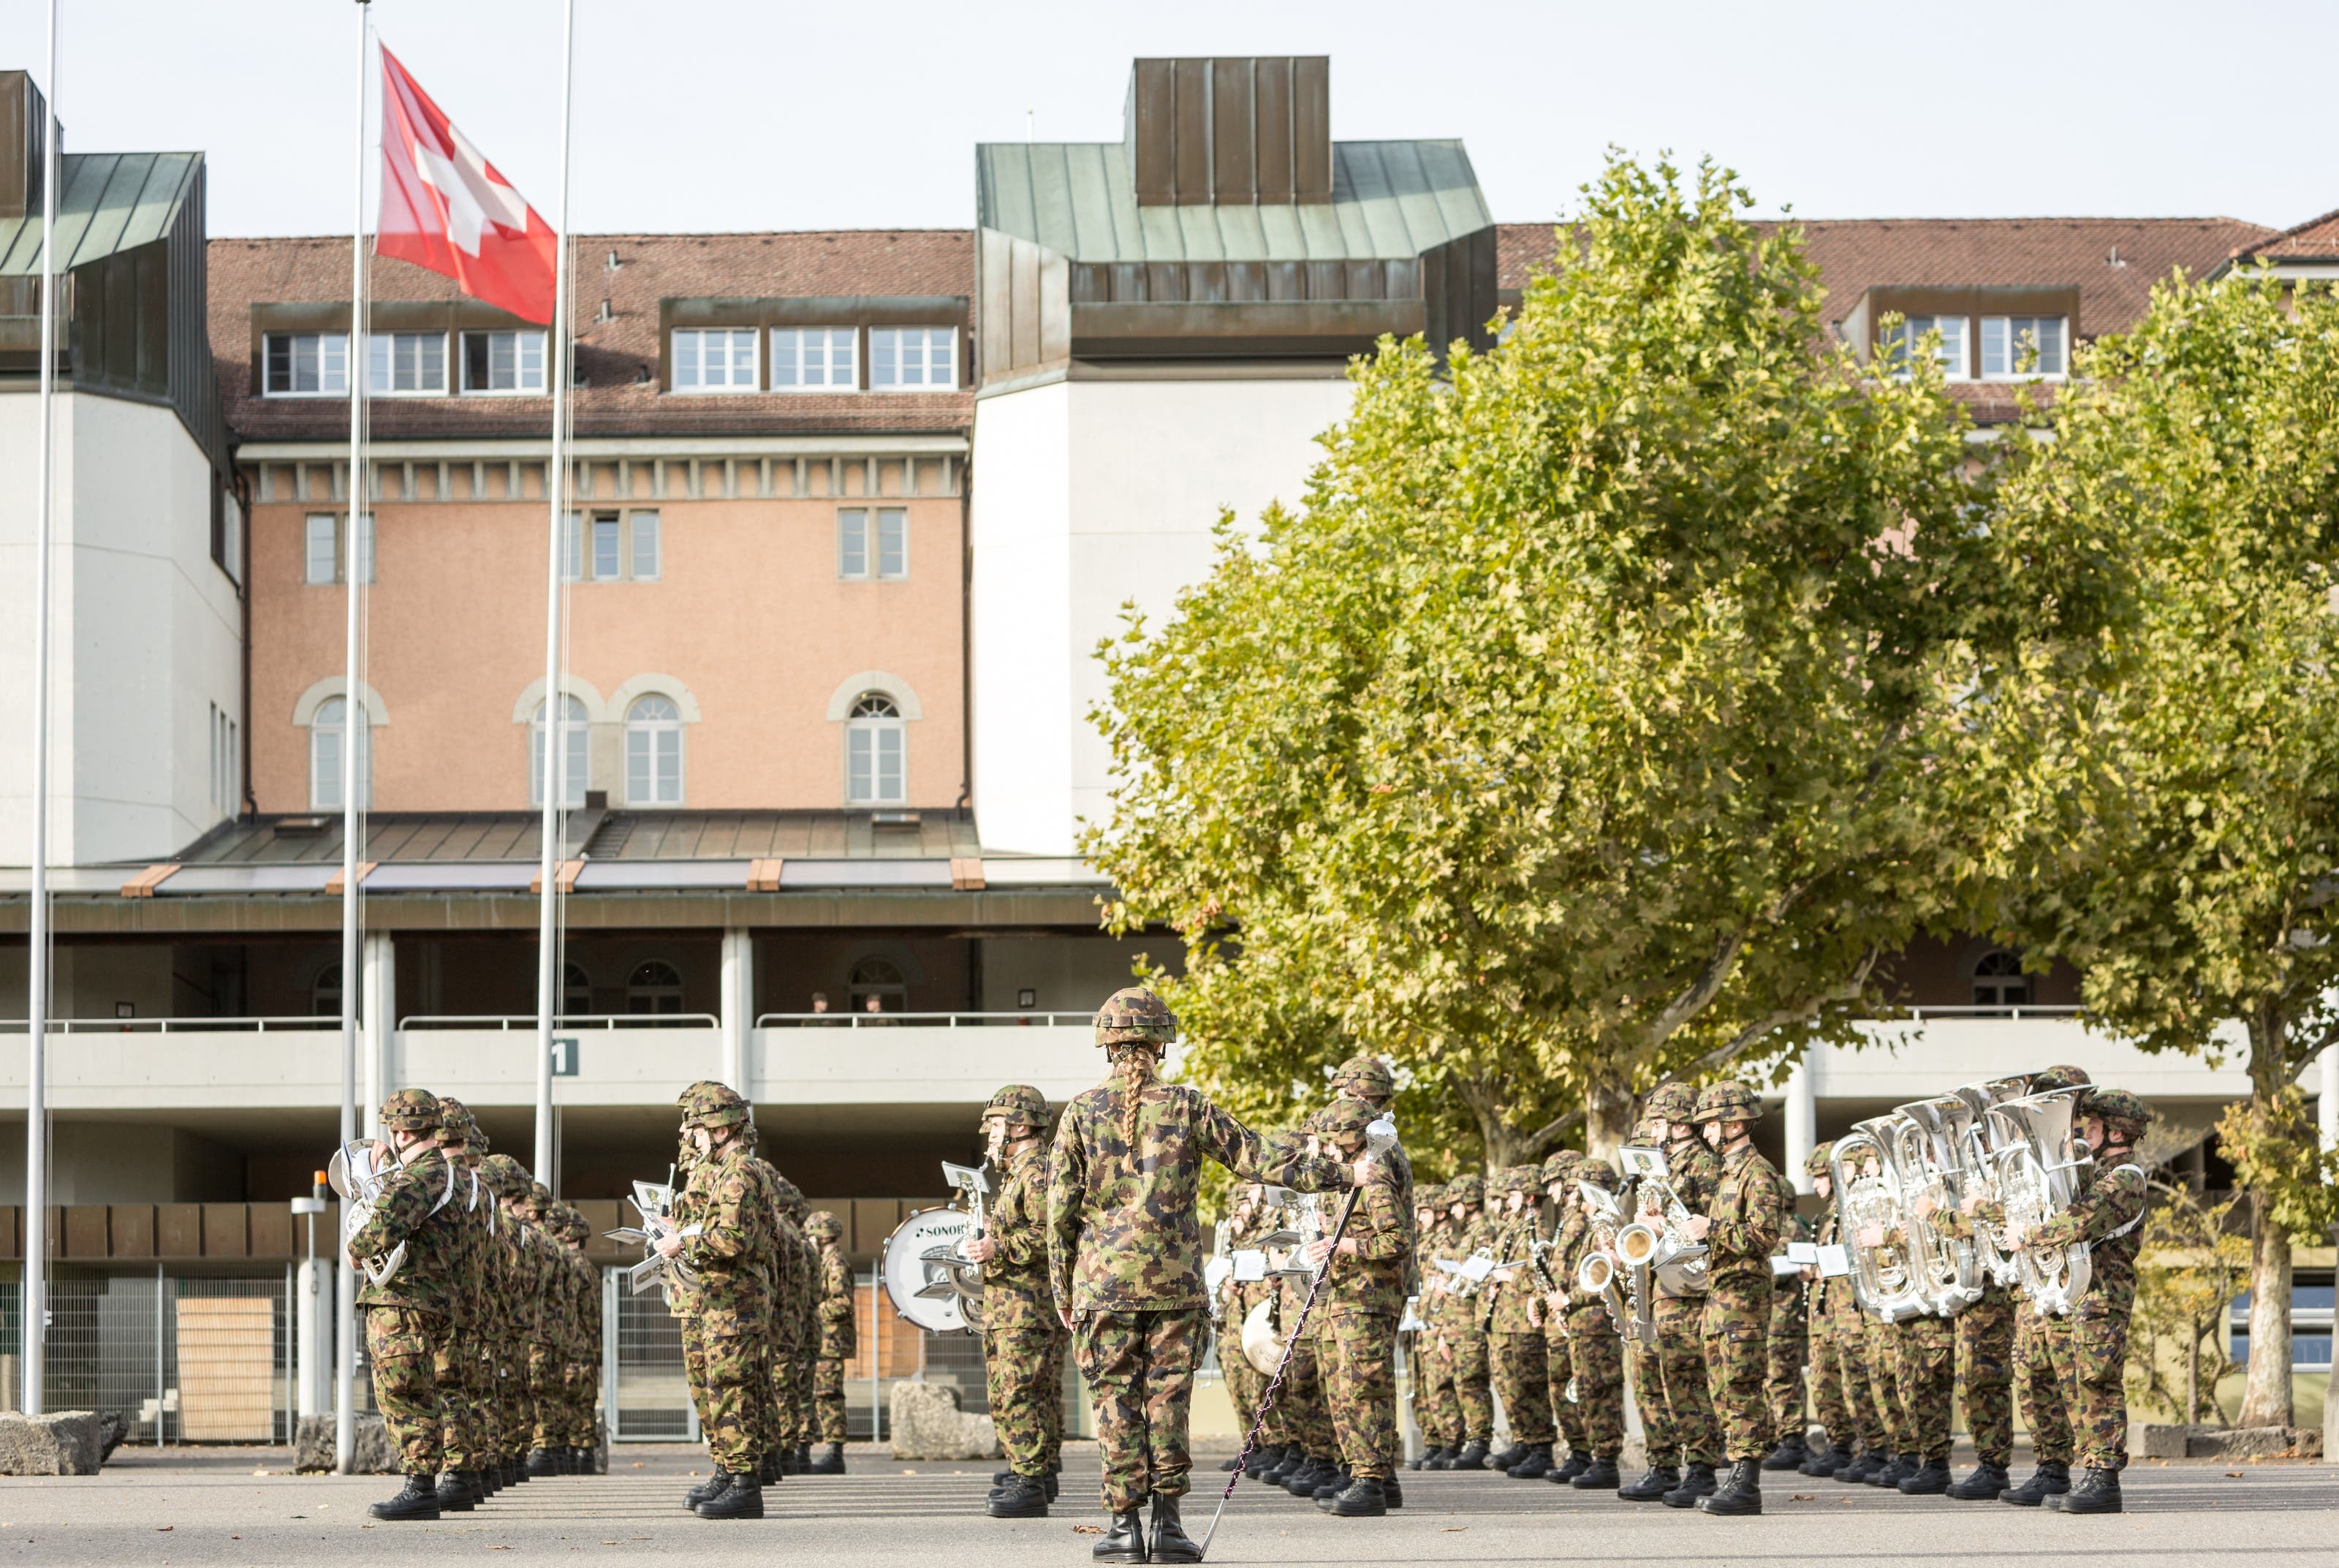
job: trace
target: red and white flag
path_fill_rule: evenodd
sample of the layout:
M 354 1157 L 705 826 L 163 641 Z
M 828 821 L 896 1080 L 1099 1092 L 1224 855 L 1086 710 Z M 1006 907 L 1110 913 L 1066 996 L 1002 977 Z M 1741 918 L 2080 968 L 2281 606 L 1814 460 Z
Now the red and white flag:
M 555 313 L 556 237 L 548 225 L 458 129 L 386 47 L 381 50 L 384 77 L 382 136 L 383 173 L 377 253 L 400 258 L 455 279 L 465 292 L 530 321 L 549 324 Z

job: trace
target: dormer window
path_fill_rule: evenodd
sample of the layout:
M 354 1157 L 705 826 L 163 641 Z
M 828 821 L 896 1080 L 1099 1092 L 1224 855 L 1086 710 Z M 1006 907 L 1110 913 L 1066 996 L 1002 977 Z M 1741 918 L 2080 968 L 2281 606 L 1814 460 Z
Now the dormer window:
M 671 333 L 674 359 L 673 389 L 678 392 L 751 392 L 757 390 L 756 330 L 748 328 L 676 329 Z
M 1939 332 L 1938 358 L 1946 379 L 1955 381 L 1969 379 L 1968 350 L 1968 318 L 1957 315 L 1911 315 L 1906 317 L 1898 337 L 1890 343 L 1892 361 L 1905 370 L 1910 357 L 1929 333 Z
M 1988 380 L 2061 377 L 2067 373 L 2066 320 L 2058 316 L 1990 316 L 1980 319 L 1980 343 L 1981 376 Z

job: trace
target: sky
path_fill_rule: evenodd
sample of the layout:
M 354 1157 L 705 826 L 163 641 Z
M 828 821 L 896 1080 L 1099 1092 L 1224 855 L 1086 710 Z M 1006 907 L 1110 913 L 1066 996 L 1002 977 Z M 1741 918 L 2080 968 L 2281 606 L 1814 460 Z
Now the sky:
M 765 0 L 577 0 L 570 213 L 577 232 L 965 226 L 974 220 L 972 144 L 983 141 L 1118 141 L 1130 60 L 1138 54 L 1328 54 L 1335 139 L 1462 137 L 1497 220 L 1532 222 L 1566 213 L 1612 144 L 1639 155 L 1712 156 L 1740 172 L 1765 213 L 1848 216 L 2232 215 L 2283 228 L 2339 206 L 2339 160 L 2332 159 L 2328 62 L 2339 52 L 2339 5 L 2231 0 L 2213 9 L 2154 0 L 1990 6 L 1683 0 L 1659 5 L 1347 0 L 1342 5 L 1183 0 L 1172 6 L 1017 3 L 786 5 Z M 202 150 L 207 153 L 213 235 L 339 233 L 350 228 L 358 22 L 353 0 L 61 0 L 60 112 L 67 151 Z M 478 147 L 548 217 L 558 187 L 560 0 L 373 0 L 373 27 Z M 0 67 L 25 66 L 45 83 L 44 0 L 12 0 L 0 10 Z

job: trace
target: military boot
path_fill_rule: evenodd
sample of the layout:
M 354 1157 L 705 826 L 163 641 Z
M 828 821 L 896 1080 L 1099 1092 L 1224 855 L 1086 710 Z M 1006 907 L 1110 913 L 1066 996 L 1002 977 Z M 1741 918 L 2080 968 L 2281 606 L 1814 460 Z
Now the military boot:
M 1847 1484 L 1862 1484 L 1880 1466 L 1881 1461 L 1872 1451 L 1862 1449 L 1850 1460 L 1839 1466 L 1831 1477 L 1835 1481 Z
M 990 1517 L 1009 1519 L 1046 1517 L 1048 1514 L 1048 1499 L 1044 1486 L 1039 1477 L 1018 1475 L 991 1495 L 985 1510 Z
M 693 1511 L 700 1504 L 716 1497 L 727 1487 L 730 1478 L 726 1473 L 717 1468 L 708 1480 L 690 1489 L 686 1495 L 686 1507 Z
M 1998 1500 L 2004 1504 L 2032 1507 L 2040 1506 L 2048 1497 L 2066 1494 L 2069 1487 L 2068 1464 L 2059 1461 L 2041 1461 L 2021 1487 L 2001 1493 Z
M 1425 1455 L 1421 1463 L 1421 1469 L 1431 1471 L 1449 1469 L 1455 1458 L 1458 1456 L 1460 1450 L 1459 1445 L 1439 1445 Z
M 1052 1469 L 1043 1475 L 1044 1491 L 1048 1499 L 1051 1504 L 1058 1500 L 1060 1485 L 1060 1469 Z
M 1853 1451 L 1849 1447 L 1838 1445 L 1830 1448 L 1812 1450 L 1799 1469 L 1801 1474 L 1816 1478 L 1831 1477 L 1854 1459 Z
M 2123 1512 L 2123 1505 L 2118 1470 L 2087 1466 L 2080 1478 L 2067 1493 L 2048 1499 L 2046 1506 L 2068 1514 L 2100 1514 Z
M 426 1473 L 406 1475 L 404 1490 L 391 1498 L 370 1505 L 368 1512 L 375 1518 L 389 1521 L 437 1521 L 441 1515 L 437 1495 L 437 1478 Z
M 508 1482 L 512 1484 L 525 1484 L 531 1479 L 527 1464 L 528 1455 L 525 1452 L 508 1458 L 506 1464 L 506 1474 Z
M 1393 1475 L 1380 1481 L 1386 1508 L 1392 1511 L 1401 1509 L 1404 1505 L 1404 1502 L 1401 1483 Z
M 1194 1563 L 1203 1561 L 1201 1550 L 1181 1527 L 1179 1496 L 1156 1493 L 1151 1497 L 1151 1531 L 1149 1554 L 1152 1563 Z
M 846 1474 L 843 1443 L 838 1442 L 825 1445 L 825 1452 L 806 1467 L 805 1474 L 830 1475 Z M 1012 1476 L 1013 1472 L 1006 1473 Z
M 795 1468 L 794 1473 L 802 1474 L 808 1472 L 812 1461 L 811 1451 L 811 1444 L 807 1441 L 794 1445 L 793 1452 L 793 1459 Z
M 1472 1438 L 1466 1443 L 1448 1467 L 1455 1470 L 1484 1470 L 1489 1467 L 1488 1453 L 1489 1445 L 1485 1439 Z
M 1685 1465 L 1680 1484 L 1663 1494 L 1661 1501 L 1669 1507 L 1686 1508 L 1693 1506 L 1700 1499 L 1712 1494 L 1717 1489 L 1714 1464 L 1693 1462 Z
M 1293 1496 L 1306 1498 L 1312 1497 L 1315 1488 L 1329 1477 L 1335 1466 L 1328 1461 L 1310 1457 L 1285 1484 L 1285 1490 Z
M 1920 1467 L 1913 1455 L 1893 1454 L 1886 1456 L 1886 1462 L 1868 1475 L 1866 1484 L 1871 1486 L 1896 1490 L 1900 1481 Z
M 1505 1472 L 1513 1478 L 1526 1480 L 1541 1479 L 1554 1468 L 1552 1445 L 1548 1444 L 1535 1444 L 1528 1446 Z
M 1552 1468 L 1545 1476 L 1545 1480 L 1557 1484 L 1569 1484 L 1592 1466 L 1593 1460 L 1585 1451 L 1571 1449 L 1564 1462 Z
M 760 1519 L 765 1515 L 763 1491 L 755 1472 L 732 1474 L 725 1489 L 696 1506 L 696 1516 L 706 1519 Z
M 1143 1517 L 1140 1509 L 1132 1508 L 1113 1514 L 1110 1525 L 1092 1548 L 1092 1559 L 1099 1562 L 1120 1563 L 1144 1563 L 1148 1562 Z
M 1742 1458 L 1732 1463 L 1726 1482 L 1712 1494 L 1698 1499 L 1696 1504 L 1699 1509 L 1709 1514 L 1727 1516 L 1759 1515 L 1762 1512 L 1761 1477 L 1762 1470 L 1759 1461 L 1752 1458 Z
M 1951 1474 L 1944 1458 L 1939 1460 L 1926 1459 L 1916 1470 L 1903 1477 L 1898 1484 L 1898 1491 L 1908 1495 L 1937 1495 L 1946 1494 L 1951 1485 Z
M 1307 1461 L 1304 1454 L 1295 1446 L 1286 1449 L 1275 1464 L 1261 1473 L 1258 1479 L 1269 1485 L 1281 1486 L 1301 1469 Z
M 1999 1495 L 2010 1484 L 2005 1465 L 1985 1460 L 1979 1463 L 1972 1472 L 1946 1489 L 1946 1495 L 1958 1500 L 1990 1500 Z
M 1352 1484 L 1353 1478 L 1345 1465 L 1336 1464 L 1330 1466 L 1324 1478 L 1308 1494 L 1313 1500 L 1321 1503 L 1343 1492 Z
M 1799 1432 L 1790 1435 L 1780 1442 L 1761 1462 L 1761 1468 L 1765 1471 L 1799 1471 L 1811 1455 L 1805 1437 Z
M 441 1513 L 472 1511 L 479 1499 L 466 1476 L 458 1472 L 448 1471 L 439 1476 L 433 1495 Z
M 1653 1465 L 1643 1476 L 1634 1482 L 1619 1487 L 1616 1493 L 1620 1499 L 1632 1502 L 1658 1501 L 1680 1483 L 1680 1473 L 1672 1465 Z
M 1255 1450 L 1245 1462 L 1243 1467 L 1245 1475 L 1249 1479 L 1258 1480 L 1281 1462 L 1284 1451 L 1281 1445 L 1268 1445 Z
M 1572 1488 L 1589 1491 L 1617 1489 L 1620 1480 L 1615 1455 L 1594 1455 L 1586 1469 L 1569 1483 Z
M 530 1451 L 527 1460 L 527 1473 L 531 1479 L 550 1476 L 558 1474 L 558 1465 L 551 1454 L 546 1449 L 539 1447 Z
M 1528 1451 L 1529 1445 L 1522 1443 L 1515 1442 L 1507 1447 L 1489 1456 L 1486 1463 L 1488 1468 L 1507 1472 L 1512 1465 L 1517 1464 Z
M 1337 1517 L 1377 1517 L 1385 1515 L 1388 1510 L 1382 1482 L 1367 1477 L 1357 1477 L 1337 1494 L 1318 1498 L 1317 1505 L 1322 1510 Z
M 776 1484 L 782 1478 L 779 1455 L 774 1452 L 767 1452 L 761 1459 L 758 1470 L 759 1484 L 767 1485 Z

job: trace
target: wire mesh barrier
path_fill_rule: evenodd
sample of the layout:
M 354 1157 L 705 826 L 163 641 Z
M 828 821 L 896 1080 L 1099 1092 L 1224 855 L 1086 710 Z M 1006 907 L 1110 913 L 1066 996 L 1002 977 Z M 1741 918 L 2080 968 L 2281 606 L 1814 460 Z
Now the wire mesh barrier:
M 623 1267 L 604 1270 L 604 1401 L 612 1440 L 697 1440 L 700 1434 L 686 1380 L 680 1323 L 671 1314 L 661 1293 L 636 1295 L 625 1287 Z
M 164 1270 L 107 1271 L 58 1265 L 49 1279 L 44 1405 L 50 1410 L 120 1411 L 133 1443 L 289 1443 L 293 1427 L 290 1281 L 286 1276 L 179 1276 Z M 0 1281 L 0 1408 L 19 1408 L 22 1385 L 22 1277 Z

